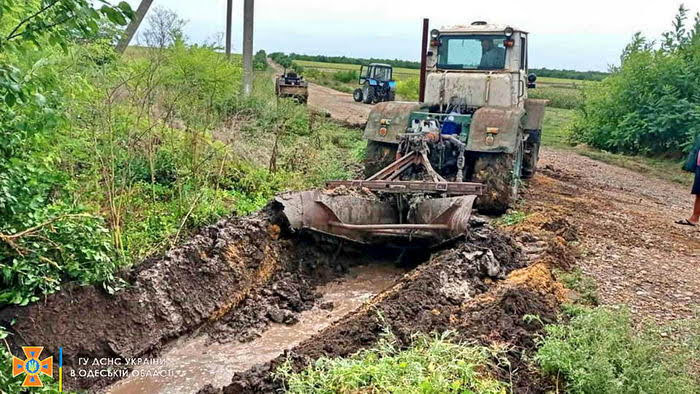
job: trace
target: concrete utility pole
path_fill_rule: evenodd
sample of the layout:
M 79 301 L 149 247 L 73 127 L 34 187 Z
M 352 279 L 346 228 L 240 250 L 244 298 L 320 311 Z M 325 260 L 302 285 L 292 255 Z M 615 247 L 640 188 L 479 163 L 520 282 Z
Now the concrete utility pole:
M 252 61 L 253 53 L 253 38 L 254 16 L 254 0 L 244 0 L 244 20 L 243 43 L 243 92 L 244 96 L 249 96 L 252 90 L 253 76 L 253 65 Z
M 231 53 L 232 45 L 231 47 L 232 39 L 232 14 L 233 0 L 227 0 L 226 21 L 226 54 L 229 61 L 231 57 Z
M 123 53 L 128 46 L 139 27 L 153 1 L 154 0 L 142 0 L 133 18 L 128 25 L 124 32 L 122 37 L 118 43 L 116 49 L 118 53 Z

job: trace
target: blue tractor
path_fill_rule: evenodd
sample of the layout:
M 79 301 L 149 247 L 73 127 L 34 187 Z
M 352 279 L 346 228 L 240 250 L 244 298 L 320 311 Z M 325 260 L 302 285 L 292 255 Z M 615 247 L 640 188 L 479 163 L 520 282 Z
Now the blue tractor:
M 396 83 L 392 78 L 393 70 L 391 65 L 376 63 L 372 63 L 367 66 L 361 66 L 359 81 L 361 87 L 354 90 L 353 97 L 356 102 L 363 102 L 367 104 L 389 101 L 395 101 L 395 95 Z

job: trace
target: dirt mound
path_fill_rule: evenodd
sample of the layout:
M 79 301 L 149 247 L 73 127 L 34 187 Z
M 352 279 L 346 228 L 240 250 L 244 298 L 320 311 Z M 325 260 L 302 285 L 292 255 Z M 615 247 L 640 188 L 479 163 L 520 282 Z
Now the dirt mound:
M 232 384 L 224 389 L 224 393 L 247 393 L 272 392 L 280 388 L 283 382 L 273 380 L 271 373 L 287 358 L 293 360 L 295 369 L 301 369 L 310 362 L 322 356 L 336 357 L 349 355 L 359 350 L 373 345 L 382 331 L 388 326 L 402 343 L 409 344 L 412 333 L 419 332 L 443 331 L 458 326 L 466 326 L 463 318 L 467 313 L 462 307 L 464 303 L 489 290 L 489 283 L 500 278 L 506 278 L 507 273 L 522 267 L 525 261 L 516 243 L 509 237 L 486 226 L 473 230 L 466 241 L 452 249 L 438 254 L 403 278 L 391 288 L 377 296 L 362 308 L 272 361 L 255 367 L 245 372 L 234 375 Z M 485 318 L 475 324 L 482 326 L 484 332 L 492 327 L 492 322 Z M 514 316 L 510 326 L 503 325 L 506 332 L 522 316 Z M 532 308 L 520 308 L 529 312 L 538 313 Z M 511 313 L 515 308 L 509 308 L 504 313 Z M 544 301 L 540 305 L 549 305 Z

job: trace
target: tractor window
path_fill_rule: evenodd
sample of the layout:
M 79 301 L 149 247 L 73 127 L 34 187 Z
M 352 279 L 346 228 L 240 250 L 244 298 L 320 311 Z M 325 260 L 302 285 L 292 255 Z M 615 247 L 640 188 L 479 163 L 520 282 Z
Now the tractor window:
M 505 68 L 505 55 L 506 49 L 503 42 L 507 37 L 496 35 L 470 35 L 468 36 L 441 36 L 440 41 L 441 45 L 439 49 L 438 58 L 438 67 L 447 69 L 497 70 Z
M 375 67 L 374 72 L 374 78 L 381 81 L 387 81 L 391 80 L 391 69 L 386 67 Z

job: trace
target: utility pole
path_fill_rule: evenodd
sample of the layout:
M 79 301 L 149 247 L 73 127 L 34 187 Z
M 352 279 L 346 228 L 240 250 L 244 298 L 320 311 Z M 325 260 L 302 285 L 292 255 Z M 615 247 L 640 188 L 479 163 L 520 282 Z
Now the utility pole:
M 117 45 L 116 50 L 119 53 L 123 53 L 126 49 L 133 38 L 148 10 L 152 4 L 153 0 L 142 0 L 138 8 L 123 34 Z
M 243 43 L 243 96 L 249 96 L 252 90 L 253 76 L 253 66 L 252 62 L 253 50 L 253 38 L 254 16 L 254 0 L 244 0 L 244 20 Z
M 230 61 L 232 46 L 231 47 L 232 40 L 232 6 L 233 0 L 227 0 L 226 21 L 226 56 Z

